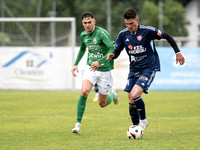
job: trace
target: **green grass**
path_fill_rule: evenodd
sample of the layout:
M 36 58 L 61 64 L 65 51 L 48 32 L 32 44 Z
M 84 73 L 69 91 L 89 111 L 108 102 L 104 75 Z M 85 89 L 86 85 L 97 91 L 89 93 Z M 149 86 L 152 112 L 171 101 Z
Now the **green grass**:
M 200 91 L 184 91 L 180 92 L 164 91 L 150 91 L 148 95 L 142 95 L 146 105 L 147 118 L 149 122 L 149 125 L 144 134 L 143 139 L 137 140 L 129 140 L 126 135 L 126 131 L 131 124 L 131 121 L 129 117 L 128 102 L 127 94 L 121 90 L 119 93 L 120 99 L 120 103 L 117 105 L 112 104 L 105 108 L 100 108 L 97 102 L 91 101 L 94 95 L 94 91 L 88 96 L 86 109 L 82 123 L 80 135 L 75 135 L 71 133 L 71 129 L 74 127 L 76 120 L 76 107 L 80 92 L 48 91 L 0 91 L 0 149 L 3 150 L 83 150 L 126 150 L 130 149 L 149 150 L 196 150 L 200 149 Z

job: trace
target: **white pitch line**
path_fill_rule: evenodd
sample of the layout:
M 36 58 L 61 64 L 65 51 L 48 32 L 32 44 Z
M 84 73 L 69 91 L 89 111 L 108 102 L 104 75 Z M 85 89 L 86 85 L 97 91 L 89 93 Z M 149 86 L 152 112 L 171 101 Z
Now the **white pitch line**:
M 199 120 L 199 118 L 190 118 L 176 117 L 149 117 L 146 119 L 150 119 L 154 120 L 152 119 L 161 120 Z
M 14 119 L 12 118 L 17 119 L 15 118 L 24 119 L 64 119 L 75 118 L 77 117 L 63 116 L 0 116 L 0 118 L 7 119 Z M 199 120 L 200 118 L 191 118 L 175 117 L 147 117 L 147 119 L 158 120 Z M 104 119 L 130 119 L 130 117 L 100 117 L 101 118 Z M 99 117 L 89 117 L 86 116 L 82 118 L 89 119 L 99 119 L 99 118 Z

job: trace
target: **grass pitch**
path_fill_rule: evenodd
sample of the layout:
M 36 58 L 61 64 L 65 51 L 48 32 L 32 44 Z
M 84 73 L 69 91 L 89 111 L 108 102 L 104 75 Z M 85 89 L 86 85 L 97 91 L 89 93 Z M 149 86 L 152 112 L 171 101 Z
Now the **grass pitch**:
M 92 99 L 94 95 L 94 91 L 89 95 L 83 120 L 82 119 L 81 134 L 77 135 L 71 133 L 71 129 L 74 127 L 76 120 L 76 107 L 80 92 L 48 91 L 0 91 L 0 149 L 3 150 L 125 150 L 129 149 L 150 150 L 196 150 L 200 149 L 200 91 L 178 91 L 174 92 L 170 91 L 150 91 L 148 95 L 142 95 L 144 102 L 145 100 L 147 117 L 149 124 L 148 128 L 145 130 L 143 139 L 137 140 L 129 140 L 126 135 L 127 128 L 132 125 L 129 117 L 128 102 L 127 94 L 121 90 L 119 93 L 120 99 L 120 103 L 117 105 L 112 104 L 105 108 L 100 108 L 97 102 L 93 102 Z

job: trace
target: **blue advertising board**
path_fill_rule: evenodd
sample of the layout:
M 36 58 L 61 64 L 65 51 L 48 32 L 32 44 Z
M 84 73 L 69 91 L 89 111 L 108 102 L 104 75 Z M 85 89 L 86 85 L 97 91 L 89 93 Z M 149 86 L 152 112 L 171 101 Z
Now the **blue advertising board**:
M 176 58 L 173 49 L 170 47 L 157 47 L 157 51 L 159 55 L 160 59 L 161 67 L 161 72 L 157 72 L 157 73 L 153 82 L 150 88 L 150 90 L 200 90 L 200 47 L 194 48 L 189 48 L 183 47 L 185 48 L 180 48 L 183 55 L 184 55 L 186 62 L 184 65 L 176 64 Z

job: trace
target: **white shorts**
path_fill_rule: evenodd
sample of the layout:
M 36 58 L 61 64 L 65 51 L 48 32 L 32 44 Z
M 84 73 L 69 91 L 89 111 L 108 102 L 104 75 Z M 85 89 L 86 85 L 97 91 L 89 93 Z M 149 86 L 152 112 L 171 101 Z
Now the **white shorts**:
M 99 93 L 103 94 L 104 95 L 108 95 L 111 89 L 113 84 L 113 80 L 112 76 L 111 71 L 105 71 L 107 72 L 99 71 L 90 71 L 90 66 L 87 66 L 84 72 L 83 79 L 87 79 L 88 80 L 94 85 L 96 82 L 97 84 L 99 89 Z

